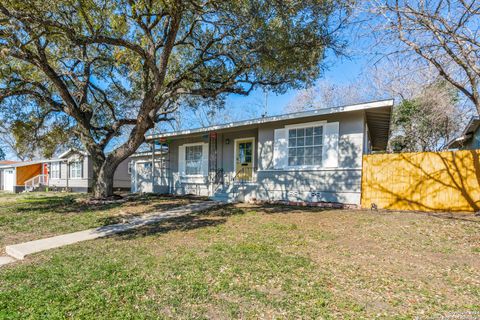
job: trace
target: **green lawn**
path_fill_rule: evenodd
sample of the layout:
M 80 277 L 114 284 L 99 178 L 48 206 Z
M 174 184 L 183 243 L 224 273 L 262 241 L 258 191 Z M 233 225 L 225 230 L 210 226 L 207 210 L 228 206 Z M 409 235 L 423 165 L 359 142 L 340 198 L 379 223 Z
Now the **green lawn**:
M 183 319 L 332 318 L 359 319 L 383 318 L 408 319 L 418 316 L 422 319 L 455 312 L 480 312 L 480 219 L 472 216 L 430 215 L 411 213 L 334 210 L 324 211 L 318 209 L 238 205 L 170 220 L 135 231 L 105 239 L 92 241 L 42 253 L 0 269 L 0 319 L 64 319 L 147 319 L 164 318 Z
M 151 196 L 145 196 L 133 201 L 124 203 L 103 205 L 87 205 L 84 201 L 88 196 L 84 194 L 41 193 L 13 194 L 0 193 L 0 254 L 3 250 L 5 245 L 66 233 L 119 222 L 130 217 L 148 212 L 163 210 L 190 202 L 192 200 L 175 198 Z

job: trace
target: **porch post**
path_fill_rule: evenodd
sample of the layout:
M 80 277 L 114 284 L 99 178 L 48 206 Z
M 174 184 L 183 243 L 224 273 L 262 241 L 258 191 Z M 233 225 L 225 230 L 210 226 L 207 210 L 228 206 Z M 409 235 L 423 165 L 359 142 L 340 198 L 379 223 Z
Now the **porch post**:
M 165 179 L 164 166 L 163 149 L 163 144 L 161 141 L 160 146 L 160 180 L 162 185 Z
M 152 184 L 152 188 L 151 192 L 153 193 L 154 192 L 155 176 L 155 140 L 152 140 L 152 148 L 151 146 L 152 153 L 152 159 L 151 174 Z
M 217 158 L 217 132 L 210 132 L 209 135 L 209 153 L 208 151 L 209 161 L 208 179 L 209 185 L 209 193 L 212 197 L 213 196 L 215 181 L 217 174 L 218 169 Z
M 68 193 L 69 185 L 69 173 L 70 175 L 69 167 L 69 163 L 67 158 L 66 163 L 66 189 L 68 190 L 66 190 Z

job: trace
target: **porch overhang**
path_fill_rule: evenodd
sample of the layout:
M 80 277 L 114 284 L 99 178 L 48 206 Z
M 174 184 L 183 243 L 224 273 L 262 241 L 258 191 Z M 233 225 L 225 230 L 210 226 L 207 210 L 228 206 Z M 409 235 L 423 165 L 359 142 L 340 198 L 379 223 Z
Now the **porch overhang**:
M 382 107 L 371 109 L 365 111 L 366 121 L 369 130 L 371 141 L 372 151 L 386 151 L 390 134 L 390 130 L 392 111 L 392 106 L 386 106 Z

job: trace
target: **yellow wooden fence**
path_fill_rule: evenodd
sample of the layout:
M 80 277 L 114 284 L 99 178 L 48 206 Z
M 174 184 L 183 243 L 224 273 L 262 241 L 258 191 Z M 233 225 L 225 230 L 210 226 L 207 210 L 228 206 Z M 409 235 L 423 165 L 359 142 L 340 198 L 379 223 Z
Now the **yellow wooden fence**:
M 480 150 L 463 150 L 459 151 L 367 155 L 363 157 L 362 192 L 361 205 L 365 208 L 369 208 L 374 204 L 379 208 L 399 210 L 444 211 L 468 211 L 475 212 L 480 211 L 480 166 L 479 162 Z

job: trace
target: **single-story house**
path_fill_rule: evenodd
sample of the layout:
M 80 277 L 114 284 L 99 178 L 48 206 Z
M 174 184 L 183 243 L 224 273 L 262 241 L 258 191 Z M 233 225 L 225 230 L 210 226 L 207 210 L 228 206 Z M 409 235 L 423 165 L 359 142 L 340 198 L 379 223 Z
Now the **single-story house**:
M 160 156 L 151 153 L 132 157 L 132 191 L 178 194 L 192 194 L 208 196 L 218 200 L 233 201 L 259 200 L 265 201 L 312 202 L 332 202 L 350 204 L 360 204 L 362 167 L 362 155 L 377 151 L 386 151 L 389 136 L 393 99 L 267 117 L 196 129 L 149 135 L 145 140 L 155 146 L 160 146 Z
M 3 166 L 10 165 L 17 163 L 18 161 L 5 160 L 1 160 L 0 163 L 0 190 L 3 190 L 5 181 L 4 183 L 5 178 L 4 174 L 5 174 L 3 170 L 1 169 Z M 11 177 L 6 177 L 9 178 Z
M 0 190 L 15 192 L 30 191 L 40 188 L 48 188 L 51 190 L 68 190 L 74 192 L 87 192 L 91 190 L 92 184 L 93 166 L 88 153 L 75 149 L 70 149 L 54 159 L 42 160 L 23 162 L 0 166 L 0 174 L 3 183 L 0 186 Z M 128 168 L 129 158 L 120 164 L 115 173 L 114 178 L 114 188 L 119 189 L 130 190 L 131 183 Z
M 459 137 L 451 141 L 448 145 L 448 149 L 465 149 L 469 150 L 474 149 L 480 149 L 480 116 L 474 116 L 469 121 Z
M 13 163 L 0 165 L 0 190 L 12 192 L 21 192 L 25 190 L 25 186 L 33 183 L 37 183 L 39 184 L 43 182 L 48 170 L 48 160 L 41 160 L 37 161 L 33 161 L 15 162 Z

